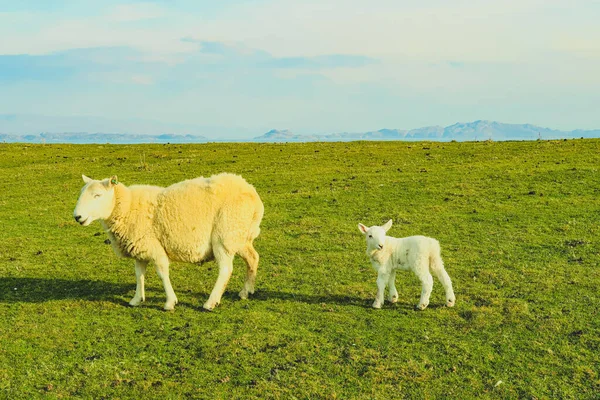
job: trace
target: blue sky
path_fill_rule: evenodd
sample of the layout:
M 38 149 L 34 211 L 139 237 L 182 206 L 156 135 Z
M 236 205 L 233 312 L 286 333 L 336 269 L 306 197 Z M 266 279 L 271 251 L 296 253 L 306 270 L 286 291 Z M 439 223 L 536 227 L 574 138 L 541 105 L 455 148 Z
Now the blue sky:
M 600 129 L 600 2 L 593 0 L 428 0 L 380 0 L 371 2 L 352 0 L 232 0 L 208 1 L 176 0 L 150 1 L 0 0 L 0 115 L 14 114 L 74 118 L 85 126 L 85 117 L 114 121 L 113 131 L 125 120 L 155 121 L 162 127 L 172 124 L 211 137 L 226 135 L 230 137 L 256 136 L 272 128 L 289 129 L 297 133 L 357 132 L 387 128 L 406 129 L 484 119 L 513 123 L 530 123 L 558 129 Z

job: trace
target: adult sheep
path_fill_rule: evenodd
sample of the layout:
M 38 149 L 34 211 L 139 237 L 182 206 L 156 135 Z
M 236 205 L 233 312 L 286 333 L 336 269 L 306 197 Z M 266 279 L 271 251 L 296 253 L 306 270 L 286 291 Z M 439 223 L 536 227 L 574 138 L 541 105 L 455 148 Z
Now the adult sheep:
M 237 175 L 223 173 L 209 178 L 202 177 L 177 183 L 165 188 L 146 185 L 135 185 L 127 187 L 119 182 L 116 176 L 102 180 L 94 180 L 83 175 L 84 185 L 74 211 L 74 219 L 84 227 L 99 219 L 110 238 L 113 249 L 118 256 L 135 259 L 136 287 L 135 295 L 129 304 L 135 307 L 145 300 L 144 280 L 147 264 L 153 262 L 166 292 L 165 310 L 172 310 L 177 302 L 169 277 L 169 261 L 198 263 L 215 259 L 219 266 L 219 275 L 209 298 L 202 307 L 211 311 L 219 302 L 232 273 L 234 255 L 239 254 L 247 265 L 246 281 L 238 296 L 244 299 L 253 293 L 259 258 L 252 241 L 260 234 L 260 224 L 264 211 L 263 203 L 254 187 Z

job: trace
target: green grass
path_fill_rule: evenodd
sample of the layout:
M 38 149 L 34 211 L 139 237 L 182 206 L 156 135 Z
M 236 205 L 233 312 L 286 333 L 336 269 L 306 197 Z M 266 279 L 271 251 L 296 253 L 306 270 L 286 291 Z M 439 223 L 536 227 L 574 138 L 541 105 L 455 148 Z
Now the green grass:
M 319 399 L 556 398 L 593 399 L 600 393 L 600 272 L 599 140 L 525 142 L 433 143 L 374 142 L 310 144 L 109 145 L 38 145 L 0 144 L 0 398 L 244 398 Z M 125 185 L 140 183 L 167 185 L 183 179 L 226 171 L 242 174 L 260 193 L 266 208 L 261 235 L 254 244 L 261 256 L 256 295 L 246 302 L 237 299 L 245 271 L 239 259 L 221 305 L 212 313 L 200 311 L 218 275 L 214 262 L 201 266 L 173 263 L 170 275 L 180 302 L 173 313 L 160 310 L 166 297 L 154 271 L 148 274 L 146 303 L 136 309 L 126 306 L 136 289 L 133 261 L 115 257 L 98 222 L 84 229 L 73 221 L 72 212 L 82 184 L 81 173 L 98 179 L 116 174 Z M 376 276 L 365 255 L 365 243 L 356 223 L 379 224 L 394 218 L 390 235 L 398 237 L 421 234 L 437 238 L 458 299 L 455 308 L 445 308 L 442 286 L 436 280 L 429 309 L 414 311 L 421 290 L 418 280 L 409 273 L 398 274 L 399 303 L 372 310 Z

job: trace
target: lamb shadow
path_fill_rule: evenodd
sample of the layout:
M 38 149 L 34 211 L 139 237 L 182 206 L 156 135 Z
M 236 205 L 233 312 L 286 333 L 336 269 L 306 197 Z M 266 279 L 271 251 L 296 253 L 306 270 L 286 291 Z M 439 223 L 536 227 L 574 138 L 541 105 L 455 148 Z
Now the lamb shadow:
M 0 302 L 7 303 L 16 303 L 20 302 L 39 303 L 54 300 L 76 299 L 94 301 L 109 301 L 118 304 L 126 304 L 123 300 L 122 296 L 132 290 L 132 283 L 124 284 L 92 280 L 74 280 L 42 278 L 2 277 L 0 280 Z
M 275 299 L 278 300 L 300 302 L 308 304 L 333 304 L 341 306 L 352 306 L 372 309 L 373 298 L 362 298 L 353 296 L 325 294 L 319 295 L 318 294 L 310 295 L 286 292 L 267 290 L 257 290 L 254 294 L 249 296 L 249 301 L 267 301 Z M 406 312 L 423 312 L 416 309 L 416 302 L 399 302 L 392 304 L 386 301 L 382 310 L 391 309 L 397 309 Z M 227 292 L 222 296 L 232 301 L 240 300 L 236 292 Z M 445 308 L 444 304 L 430 304 L 427 309 L 432 309 Z

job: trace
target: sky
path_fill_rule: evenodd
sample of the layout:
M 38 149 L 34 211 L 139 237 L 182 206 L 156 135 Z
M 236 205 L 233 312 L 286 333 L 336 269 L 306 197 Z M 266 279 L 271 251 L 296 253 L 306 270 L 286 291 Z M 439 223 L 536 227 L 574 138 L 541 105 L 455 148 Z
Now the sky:
M 186 132 L 209 136 L 252 137 L 273 129 L 288 129 L 301 134 L 370 131 L 385 128 L 407 129 L 483 119 L 512 123 L 529 123 L 561 130 L 600 128 L 600 3 L 596 0 L 246 0 L 157 0 L 153 1 L 25 0 L 0 0 L 0 116 L 23 115 L 76 120 L 85 131 L 85 119 L 111 121 L 113 131 L 136 120 Z

